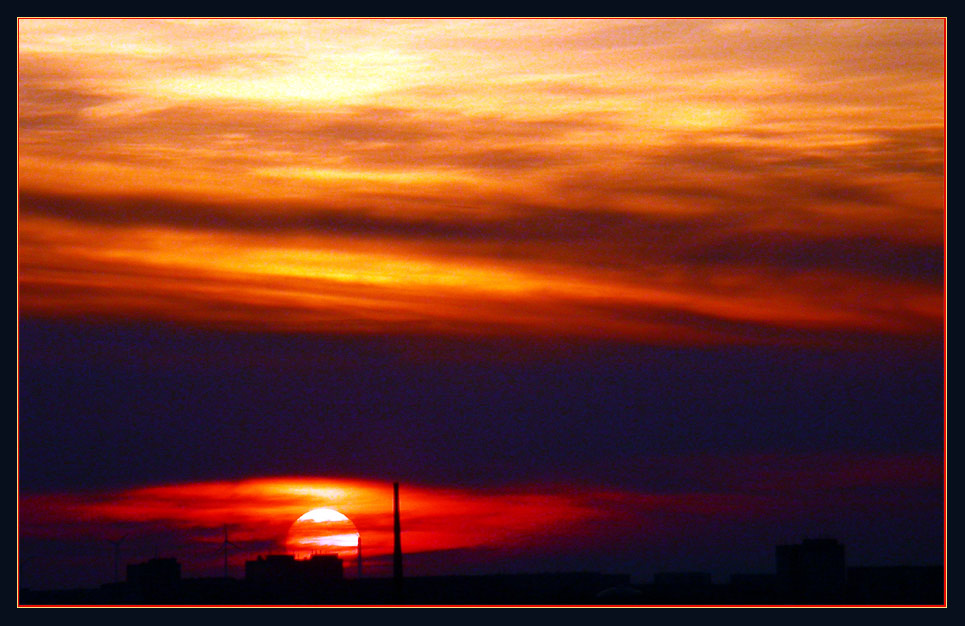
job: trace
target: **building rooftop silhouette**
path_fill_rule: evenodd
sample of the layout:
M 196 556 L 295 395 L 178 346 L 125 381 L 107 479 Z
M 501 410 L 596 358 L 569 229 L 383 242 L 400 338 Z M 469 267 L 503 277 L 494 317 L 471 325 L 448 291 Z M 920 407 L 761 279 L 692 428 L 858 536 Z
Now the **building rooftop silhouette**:
M 247 561 L 245 565 L 245 579 L 251 583 L 263 585 L 299 585 L 343 580 L 343 563 L 336 555 L 314 555 L 307 559 L 296 559 L 294 555 L 286 554 L 273 554 L 275 555 L 260 556 L 255 560 Z
M 245 578 L 181 578 L 181 566 L 175 558 L 160 558 L 128 565 L 126 582 L 104 584 L 98 589 L 59 591 L 21 590 L 19 598 L 23 605 L 112 605 L 163 604 L 202 605 L 386 605 L 403 604 L 426 605 L 614 605 L 819 604 L 942 605 L 945 601 L 944 566 L 846 567 L 844 546 L 834 539 L 804 539 L 800 544 L 780 545 L 775 548 L 776 573 L 734 574 L 726 584 L 715 584 L 708 572 L 659 572 L 650 584 L 631 584 L 630 575 L 586 572 L 429 576 L 406 576 L 404 596 L 399 597 L 395 577 L 344 579 L 342 562 L 336 555 L 317 555 L 303 560 L 289 554 L 270 554 L 245 562 Z
M 800 544 L 776 546 L 776 554 L 777 586 L 780 593 L 792 598 L 811 601 L 831 601 L 844 594 L 847 582 L 847 570 L 844 546 L 831 538 L 805 539 Z

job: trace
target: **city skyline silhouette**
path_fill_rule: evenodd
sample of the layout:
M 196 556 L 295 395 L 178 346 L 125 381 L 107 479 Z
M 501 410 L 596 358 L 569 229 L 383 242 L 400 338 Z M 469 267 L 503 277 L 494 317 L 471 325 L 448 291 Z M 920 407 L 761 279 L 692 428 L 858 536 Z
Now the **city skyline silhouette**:
M 848 566 L 845 547 L 833 538 L 804 538 L 800 543 L 780 545 L 775 548 L 775 566 L 772 571 L 732 574 L 726 582 L 715 582 L 711 573 L 689 571 L 657 572 L 649 582 L 634 582 L 629 574 L 602 574 L 598 572 L 560 572 L 427 576 L 405 577 L 399 482 L 393 483 L 393 547 L 391 576 L 384 575 L 384 570 L 363 573 L 361 554 L 357 552 L 358 568 L 355 578 L 346 578 L 345 562 L 332 544 L 303 559 L 288 553 L 261 555 L 245 561 L 243 578 L 230 577 L 228 547 L 233 545 L 224 526 L 224 573 L 222 577 L 182 577 L 182 564 L 174 557 L 155 557 L 143 563 L 128 563 L 124 582 L 116 579 L 97 588 L 64 590 L 22 589 L 19 594 L 24 605 L 212 605 L 541 605 L 606 606 L 665 605 L 688 606 L 709 605 L 941 605 L 945 600 L 944 566 L 936 564 L 928 566 Z M 325 529 L 318 527 L 319 538 L 327 536 Z M 116 556 L 120 542 L 113 542 Z

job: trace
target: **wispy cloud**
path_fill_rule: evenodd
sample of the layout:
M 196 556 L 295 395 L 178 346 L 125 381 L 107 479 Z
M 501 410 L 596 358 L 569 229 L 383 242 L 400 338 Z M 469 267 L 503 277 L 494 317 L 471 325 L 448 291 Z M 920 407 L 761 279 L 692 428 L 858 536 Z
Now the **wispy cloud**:
M 775 327 L 935 333 L 943 320 L 944 170 L 944 23 L 940 20 L 398 20 L 21 20 L 19 44 L 19 131 L 21 303 L 28 315 L 102 314 L 185 318 L 193 322 L 342 330 L 359 326 L 389 330 L 425 325 L 438 329 L 507 328 L 653 339 L 667 332 L 690 341 L 721 337 L 685 320 L 710 319 L 718 328 L 760 324 L 762 336 Z

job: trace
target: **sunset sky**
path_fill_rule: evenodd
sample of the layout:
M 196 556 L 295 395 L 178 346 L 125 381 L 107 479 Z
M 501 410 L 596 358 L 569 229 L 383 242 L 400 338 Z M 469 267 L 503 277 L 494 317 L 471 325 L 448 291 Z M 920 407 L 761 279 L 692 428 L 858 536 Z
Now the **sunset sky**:
M 773 544 L 833 533 L 865 564 L 942 562 L 943 554 L 945 251 L 945 21 L 941 19 L 743 20 L 18 20 L 18 174 L 20 584 L 37 587 L 106 582 L 113 574 L 111 539 L 128 534 L 126 558 L 143 560 L 159 549 L 183 558 L 187 575 L 210 574 L 226 522 L 253 555 L 283 548 L 287 526 L 314 506 L 336 506 L 373 540 L 372 567 L 386 555 L 392 481 L 399 480 L 418 512 L 410 527 L 415 572 L 452 574 L 464 571 L 588 569 L 641 575 L 661 569 L 755 571 L 773 570 Z M 56 553 L 77 559 L 69 572 L 50 564 Z

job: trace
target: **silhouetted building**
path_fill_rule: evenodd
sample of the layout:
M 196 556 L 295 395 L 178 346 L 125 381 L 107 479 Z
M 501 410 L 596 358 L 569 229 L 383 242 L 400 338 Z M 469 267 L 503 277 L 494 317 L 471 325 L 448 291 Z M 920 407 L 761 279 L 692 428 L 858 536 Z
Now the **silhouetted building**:
M 263 586 L 298 588 L 305 588 L 313 585 L 341 581 L 343 577 L 343 563 L 336 555 L 314 555 L 310 558 L 300 560 L 291 555 L 277 555 L 259 556 L 257 560 L 245 562 L 245 578 L 247 582 Z
M 126 579 L 128 592 L 133 600 L 152 603 L 173 601 L 178 597 L 181 578 L 181 566 L 175 558 L 153 558 L 146 562 L 128 565 Z
M 247 561 L 245 567 L 245 584 L 249 594 L 249 603 L 318 603 L 322 604 L 334 602 L 342 594 L 343 572 L 343 562 L 335 555 L 314 555 L 308 559 L 297 559 L 292 555 L 263 555 L 252 561 Z
M 844 593 L 847 581 L 847 572 L 844 547 L 834 539 L 824 538 L 820 539 L 804 539 L 801 544 L 787 545 L 779 545 L 776 549 L 777 573 L 777 588 L 779 593 L 790 599 L 812 601 L 831 601 L 837 599 Z

